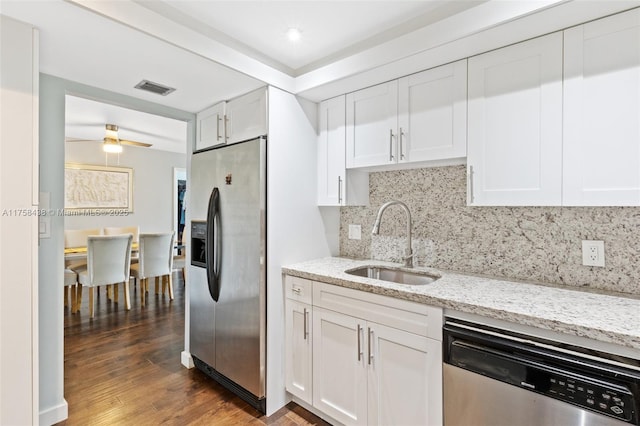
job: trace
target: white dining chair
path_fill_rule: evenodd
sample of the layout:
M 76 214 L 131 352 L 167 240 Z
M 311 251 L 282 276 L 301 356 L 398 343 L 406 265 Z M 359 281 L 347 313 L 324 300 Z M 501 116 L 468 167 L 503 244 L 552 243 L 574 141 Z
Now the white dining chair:
M 140 281 L 141 302 L 144 303 L 145 293 L 148 289 L 148 278 L 156 277 L 156 285 L 155 292 L 159 293 L 158 282 L 158 278 L 162 277 L 162 294 L 164 295 L 168 284 L 169 297 L 172 301 L 174 298 L 172 280 L 173 256 L 175 231 L 162 233 L 141 233 L 139 236 L 139 260 L 137 264 L 132 264 L 130 272 L 131 276 Z
M 81 300 L 83 287 L 89 287 L 89 310 L 90 318 L 94 317 L 95 306 L 93 288 L 102 285 L 114 285 L 114 301 L 118 302 L 118 284 L 124 284 L 125 308 L 130 311 L 130 299 L 129 286 L 132 234 L 122 234 L 118 235 L 88 236 L 88 248 L 87 267 L 83 270 L 77 270 L 79 286 L 77 299 Z
M 104 235 L 116 235 L 125 234 L 129 233 L 133 235 L 132 244 L 137 245 L 139 242 L 139 232 L 140 234 L 139 226 L 129 226 L 125 227 L 107 227 L 103 228 Z M 138 252 L 133 249 L 131 257 L 131 264 L 134 264 L 138 262 Z

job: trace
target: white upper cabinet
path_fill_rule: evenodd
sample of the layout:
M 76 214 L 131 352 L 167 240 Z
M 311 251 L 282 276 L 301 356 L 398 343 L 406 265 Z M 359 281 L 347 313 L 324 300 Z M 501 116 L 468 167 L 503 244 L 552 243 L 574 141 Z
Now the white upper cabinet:
M 560 205 L 562 185 L 562 33 L 554 33 L 470 58 L 468 64 L 468 143 L 467 152 L 469 205 L 515 205 Z
M 462 60 L 399 79 L 398 96 L 399 113 L 398 144 L 398 162 L 402 163 L 457 158 L 466 156 L 467 84 L 467 60 Z
M 356 170 L 347 172 L 345 161 L 346 124 L 345 95 L 321 102 L 319 108 L 318 170 L 318 205 L 334 206 L 351 205 L 368 205 L 368 174 Z
M 196 114 L 196 143 L 195 150 L 200 150 L 216 146 L 225 144 L 224 122 L 225 118 L 225 102 L 221 102 Z
M 231 100 L 218 103 L 196 114 L 196 139 L 195 150 L 202 150 L 220 145 L 236 143 L 261 136 L 267 134 L 267 88 L 261 88 Z
M 382 166 L 406 163 L 414 163 L 465 157 L 466 153 L 466 120 L 467 68 L 466 59 L 431 69 L 396 80 L 348 94 L 346 99 L 347 121 L 347 130 L 346 135 L 347 151 L 346 164 L 347 168 Z
M 563 204 L 573 206 L 640 206 L 640 9 L 591 22 L 565 31 L 564 82 L 564 135 Z
M 344 191 L 343 186 L 346 174 L 345 161 L 345 95 L 320 102 L 319 113 L 318 167 L 318 205 L 343 205 Z
M 226 113 L 227 121 L 225 125 L 226 143 L 230 144 L 243 141 L 267 134 L 267 92 L 266 88 L 261 88 L 227 102 L 226 109 Z
M 346 141 L 347 145 L 346 154 L 346 167 L 351 168 L 392 164 L 396 162 L 396 150 L 398 98 L 398 81 L 396 80 L 354 92 L 346 95 Z

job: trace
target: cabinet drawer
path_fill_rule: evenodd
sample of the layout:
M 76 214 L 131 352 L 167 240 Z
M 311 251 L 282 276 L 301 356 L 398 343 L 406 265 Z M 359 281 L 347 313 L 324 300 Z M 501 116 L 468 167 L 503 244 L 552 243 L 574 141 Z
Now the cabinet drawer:
M 290 276 L 287 275 L 285 281 L 285 294 L 286 298 L 299 301 L 304 303 L 311 304 L 312 302 L 312 294 L 313 282 L 309 280 L 301 278 Z
M 313 284 L 313 305 L 371 321 L 437 340 L 442 341 L 442 309 L 414 302 L 318 282 Z

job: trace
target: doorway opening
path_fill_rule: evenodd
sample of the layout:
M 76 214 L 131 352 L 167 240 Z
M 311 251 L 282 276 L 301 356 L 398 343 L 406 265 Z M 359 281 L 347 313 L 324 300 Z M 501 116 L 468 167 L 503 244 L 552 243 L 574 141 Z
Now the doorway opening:
M 182 168 L 174 168 L 173 176 L 173 194 L 174 206 L 173 210 L 174 224 L 176 230 L 176 237 L 178 254 L 183 254 L 184 248 L 184 242 L 183 238 L 185 225 L 186 213 L 186 200 L 187 180 L 186 169 Z

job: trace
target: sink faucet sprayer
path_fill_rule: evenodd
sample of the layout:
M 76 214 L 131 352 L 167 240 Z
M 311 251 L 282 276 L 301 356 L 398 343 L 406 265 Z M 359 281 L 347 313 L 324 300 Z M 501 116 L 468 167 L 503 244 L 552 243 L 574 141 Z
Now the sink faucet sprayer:
M 405 251 L 405 255 L 404 259 L 406 267 L 413 268 L 413 257 L 414 255 L 411 246 L 412 239 L 411 232 L 411 214 L 409 209 L 407 205 L 400 201 L 394 200 L 386 203 L 381 206 L 377 214 L 376 220 L 375 220 L 372 232 L 373 235 L 378 235 L 380 226 L 381 218 L 383 213 L 386 208 L 392 205 L 398 205 L 402 207 L 406 214 L 407 218 L 407 247 Z

